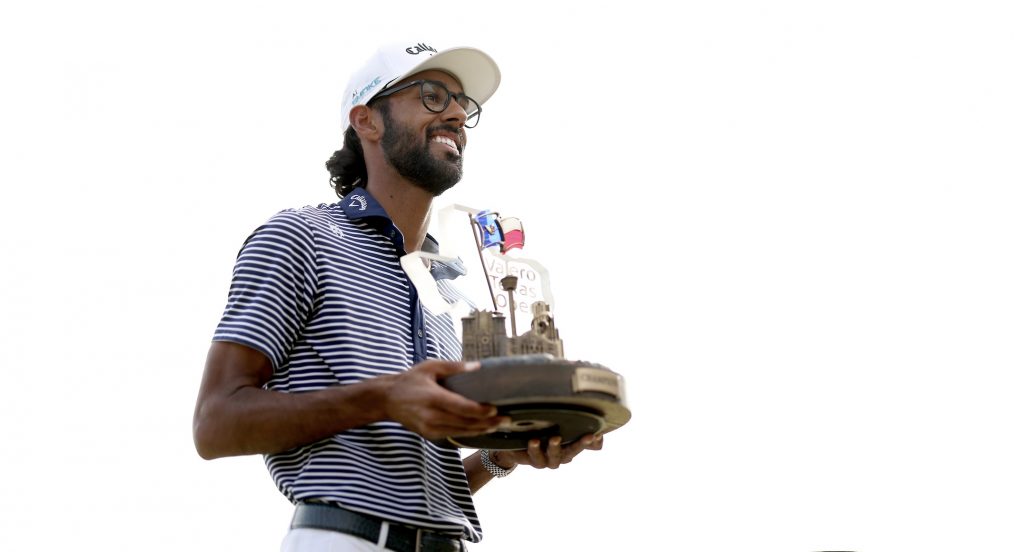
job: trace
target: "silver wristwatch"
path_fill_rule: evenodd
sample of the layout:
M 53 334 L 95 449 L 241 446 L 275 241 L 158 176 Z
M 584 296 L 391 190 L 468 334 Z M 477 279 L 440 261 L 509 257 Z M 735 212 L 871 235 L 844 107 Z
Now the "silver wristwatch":
M 517 465 L 507 469 L 502 468 L 493 462 L 490 457 L 490 451 L 484 449 L 480 451 L 480 456 L 481 462 L 485 469 L 494 476 L 498 478 L 504 477 L 512 473 Z

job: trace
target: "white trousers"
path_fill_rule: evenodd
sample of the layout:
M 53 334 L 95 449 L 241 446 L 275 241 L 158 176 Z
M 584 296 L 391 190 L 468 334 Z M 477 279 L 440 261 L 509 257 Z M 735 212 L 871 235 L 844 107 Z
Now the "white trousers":
M 335 531 L 305 528 L 298 528 L 290 530 L 284 538 L 281 547 L 281 552 L 379 552 L 387 550 L 386 548 L 360 538 Z

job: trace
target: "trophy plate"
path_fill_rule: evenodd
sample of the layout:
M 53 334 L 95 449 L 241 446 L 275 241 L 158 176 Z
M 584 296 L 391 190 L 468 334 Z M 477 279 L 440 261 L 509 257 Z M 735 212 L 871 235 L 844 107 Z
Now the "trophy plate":
M 500 450 L 525 450 L 530 440 L 539 439 L 545 443 L 551 437 L 560 436 L 562 445 L 567 445 L 589 434 L 600 435 L 617 429 L 629 421 L 631 414 L 626 405 L 623 378 L 606 367 L 593 363 L 553 358 L 549 355 L 519 355 L 483 359 L 479 370 L 453 375 L 441 381 L 444 387 L 478 402 L 494 405 L 500 414 L 511 418 L 511 423 L 492 433 L 470 437 L 451 437 L 444 441 L 458 447 Z

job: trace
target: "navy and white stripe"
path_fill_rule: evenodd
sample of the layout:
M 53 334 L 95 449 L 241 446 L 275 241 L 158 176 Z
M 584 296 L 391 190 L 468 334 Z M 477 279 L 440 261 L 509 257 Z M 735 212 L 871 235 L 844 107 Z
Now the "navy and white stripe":
M 402 237 L 379 204 L 361 188 L 339 203 L 281 211 L 253 233 L 239 252 L 226 308 L 213 340 L 239 343 L 258 350 L 270 358 L 275 372 L 266 389 L 284 392 L 305 392 L 354 383 L 381 375 L 398 373 L 427 358 L 461 359 L 461 345 L 448 315 L 434 315 L 421 309 L 415 289 L 399 264 L 404 251 Z M 381 421 L 285 452 L 264 457 L 277 487 L 292 501 L 322 501 L 396 522 L 428 528 L 479 542 L 481 531 L 458 450 L 437 446 L 393 421 Z M 456 290 L 441 279 L 441 293 L 452 298 Z

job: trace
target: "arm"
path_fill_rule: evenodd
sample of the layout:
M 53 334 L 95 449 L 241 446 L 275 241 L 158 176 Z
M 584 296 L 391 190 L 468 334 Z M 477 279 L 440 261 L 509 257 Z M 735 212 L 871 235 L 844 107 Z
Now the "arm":
M 468 456 L 463 459 L 464 468 L 471 493 L 474 494 L 495 477 L 488 472 L 482 464 L 478 449 L 475 453 Z M 507 468 L 512 467 L 509 465 L 503 465 L 502 467 Z M 496 456 L 494 456 L 494 460 L 496 464 Z M 497 455 L 495 450 L 492 454 Z
M 506 469 L 523 464 L 532 466 L 537 469 L 547 468 L 556 469 L 562 465 L 570 462 L 583 450 L 600 450 L 603 446 L 603 436 L 588 435 L 564 447 L 560 446 L 560 437 L 553 437 L 546 447 L 542 448 L 540 440 L 535 439 L 528 441 L 529 448 L 521 451 L 507 450 L 491 451 L 491 460 L 500 467 Z M 478 450 L 476 453 L 464 458 L 463 462 L 470 489 L 473 494 L 495 477 L 483 467 Z
M 210 348 L 194 414 L 193 431 L 196 450 L 205 459 L 239 455 L 276 453 L 327 438 L 343 431 L 381 420 L 392 419 L 428 439 L 437 439 L 447 436 L 472 436 L 493 431 L 505 420 L 498 416 L 494 407 L 477 403 L 445 389 L 436 383 L 439 378 L 470 369 L 460 362 L 426 361 L 401 374 L 377 377 L 357 384 L 333 387 L 309 393 L 282 393 L 261 388 L 272 376 L 272 364 L 262 353 L 248 347 L 228 342 L 214 342 Z

